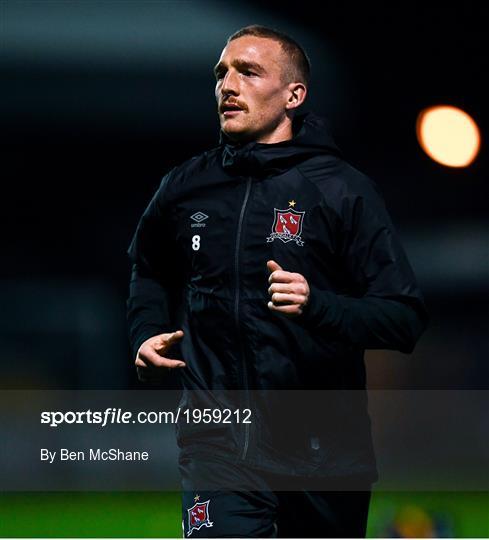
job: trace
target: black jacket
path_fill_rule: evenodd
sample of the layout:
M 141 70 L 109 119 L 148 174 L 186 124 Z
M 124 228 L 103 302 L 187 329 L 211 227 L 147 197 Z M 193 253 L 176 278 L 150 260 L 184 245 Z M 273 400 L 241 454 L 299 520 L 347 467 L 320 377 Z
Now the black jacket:
M 173 168 L 165 176 L 139 222 L 128 252 L 134 267 L 127 304 L 130 338 L 134 353 L 148 337 L 182 328 L 185 334 L 179 349 L 188 366 L 179 371 L 184 392 L 182 405 L 201 406 L 205 402 L 224 407 L 234 401 L 253 408 L 254 420 L 251 425 L 177 425 L 178 444 L 189 453 L 205 449 L 271 470 L 299 474 L 317 473 L 328 475 L 365 474 L 377 479 L 367 406 L 364 349 L 390 349 L 411 353 L 429 321 L 423 297 L 376 183 L 346 162 L 331 136 L 325 119 L 312 113 L 302 113 L 293 122 L 293 139 L 273 144 L 257 143 L 233 144 L 221 130 L 219 145 Z M 312 292 L 304 313 L 294 318 L 269 310 L 267 261 L 273 258 L 284 270 L 304 275 Z M 353 390 L 329 403 L 330 417 L 325 414 L 326 402 L 317 402 L 321 392 L 297 393 L 297 402 L 272 391 L 291 390 Z M 194 390 L 243 390 L 233 393 L 196 398 Z M 349 424 L 352 433 L 337 436 Z M 277 422 L 279 409 L 283 423 Z

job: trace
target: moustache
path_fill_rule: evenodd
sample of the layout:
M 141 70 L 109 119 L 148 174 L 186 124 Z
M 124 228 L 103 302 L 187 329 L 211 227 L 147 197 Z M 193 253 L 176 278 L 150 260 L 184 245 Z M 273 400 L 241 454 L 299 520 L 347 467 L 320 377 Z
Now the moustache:
M 246 112 L 247 108 L 245 104 L 241 102 L 237 101 L 228 101 L 221 103 L 221 104 L 219 108 L 220 112 L 224 112 L 226 110 L 230 107 L 237 107 L 242 110 Z

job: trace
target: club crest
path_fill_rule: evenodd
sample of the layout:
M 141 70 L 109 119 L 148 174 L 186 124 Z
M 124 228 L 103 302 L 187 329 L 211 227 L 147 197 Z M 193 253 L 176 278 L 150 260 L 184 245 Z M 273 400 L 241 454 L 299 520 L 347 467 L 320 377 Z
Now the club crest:
M 274 221 L 271 234 L 267 238 L 267 242 L 271 242 L 278 238 L 285 243 L 292 241 L 295 241 L 299 246 L 303 246 L 304 242 L 300 237 L 302 230 L 302 222 L 305 211 L 297 211 L 290 207 L 288 209 L 282 210 L 274 208 Z
M 199 529 L 204 526 L 209 527 L 213 527 L 213 522 L 210 521 L 209 514 L 209 507 L 210 499 L 202 503 L 198 502 L 191 507 L 187 510 L 188 514 L 188 527 L 187 536 L 190 536 L 193 531 Z

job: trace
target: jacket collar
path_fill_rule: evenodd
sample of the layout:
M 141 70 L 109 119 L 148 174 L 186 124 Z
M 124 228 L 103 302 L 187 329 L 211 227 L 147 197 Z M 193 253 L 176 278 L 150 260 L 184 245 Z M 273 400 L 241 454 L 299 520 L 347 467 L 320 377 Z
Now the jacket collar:
M 336 144 L 331 133 L 329 122 L 326 118 L 312 112 L 298 113 L 294 118 L 292 127 L 293 135 L 291 139 L 275 143 L 260 143 L 253 141 L 245 143 L 234 143 L 221 129 L 219 143 L 221 150 L 221 161 L 223 168 L 232 174 L 265 177 L 279 174 L 309 158 L 322 154 L 341 156 L 341 151 Z

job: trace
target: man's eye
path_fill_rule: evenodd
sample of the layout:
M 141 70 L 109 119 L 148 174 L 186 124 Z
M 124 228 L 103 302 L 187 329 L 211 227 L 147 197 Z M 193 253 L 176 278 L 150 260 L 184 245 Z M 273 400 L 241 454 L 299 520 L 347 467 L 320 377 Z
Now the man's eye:
M 255 73 L 247 70 L 243 72 L 245 73 L 244 74 L 247 76 L 252 76 L 256 75 Z

